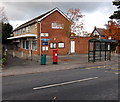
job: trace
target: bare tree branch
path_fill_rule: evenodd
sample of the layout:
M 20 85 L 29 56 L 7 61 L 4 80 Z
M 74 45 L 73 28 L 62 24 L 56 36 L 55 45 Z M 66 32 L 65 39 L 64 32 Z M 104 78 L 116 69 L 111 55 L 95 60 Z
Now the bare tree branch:
M 80 35 L 81 34 L 80 30 L 82 30 L 84 25 L 84 23 L 79 21 L 81 20 L 80 19 L 84 17 L 84 14 L 83 16 L 80 10 L 81 9 L 71 8 L 70 8 L 67 13 L 68 18 L 72 21 L 71 28 L 71 33 L 77 33 L 77 35 Z
M 8 22 L 8 19 L 6 15 L 5 14 L 4 7 L 0 7 L 0 22 L 5 22 L 3 23 Z

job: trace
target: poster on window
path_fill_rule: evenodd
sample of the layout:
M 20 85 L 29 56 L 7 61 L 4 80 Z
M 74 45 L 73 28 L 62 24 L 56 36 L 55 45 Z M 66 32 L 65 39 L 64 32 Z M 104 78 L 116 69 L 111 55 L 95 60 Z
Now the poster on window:
M 58 47 L 60 48 L 64 48 L 64 43 L 58 43 Z

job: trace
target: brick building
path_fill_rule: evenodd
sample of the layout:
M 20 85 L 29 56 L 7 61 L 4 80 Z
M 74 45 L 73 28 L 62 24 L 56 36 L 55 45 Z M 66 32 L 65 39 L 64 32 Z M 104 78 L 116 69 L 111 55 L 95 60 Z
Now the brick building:
M 15 29 L 14 29 L 13 33 L 13 37 L 8 38 L 8 39 L 13 41 L 19 51 L 23 52 L 37 55 L 44 54 L 51 55 L 53 51 L 53 49 L 58 49 L 58 54 L 78 53 L 87 53 L 88 51 L 87 47 L 89 38 L 79 37 L 70 37 L 70 30 L 71 20 L 69 20 L 65 14 L 60 10 L 57 8 L 55 8 L 51 10 L 21 25 Z
M 33 19 L 23 24 L 16 28 L 13 32 L 13 37 L 7 38 L 12 40 L 16 45 L 20 51 L 27 52 L 33 51 L 32 52 L 32 54 L 38 54 L 38 55 L 42 53 L 43 54 L 52 54 L 52 49 L 58 49 L 59 54 L 67 54 L 69 50 L 69 46 L 70 38 L 69 39 L 70 33 L 70 26 L 71 22 L 63 12 L 57 8 L 54 8 L 46 13 L 41 15 L 40 16 Z

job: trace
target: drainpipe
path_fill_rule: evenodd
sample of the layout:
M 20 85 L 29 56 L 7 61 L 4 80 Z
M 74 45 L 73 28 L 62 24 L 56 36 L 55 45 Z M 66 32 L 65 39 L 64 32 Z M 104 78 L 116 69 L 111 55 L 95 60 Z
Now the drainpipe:
M 42 48 L 41 37 L 41 22 L 39 22 L 40 24 L 40 57 L 42 54 Z
M 37 45 L 38 49 L 37 47 L 38 52 L 39 53 L 37 54 L 41 56 L 42 52 L 41 48 L 42 50 L 41 37 L 41 22 L 37 21 Z

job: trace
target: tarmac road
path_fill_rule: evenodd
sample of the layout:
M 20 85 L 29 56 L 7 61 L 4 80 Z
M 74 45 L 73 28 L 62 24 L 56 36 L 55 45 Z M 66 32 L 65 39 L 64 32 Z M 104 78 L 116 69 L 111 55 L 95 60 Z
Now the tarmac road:
M 108 71 L 108 69 L 106 68 L 87 68 L 83 69 L 77 68 L 75 69 L 74 69 L 59 71 L 50 72 L 42 73 L 30 74 L 14 76 L 3 77 L 3 100 L 118 100 L 118 74 L 116 74 L 112 72 L 114 70 Z

